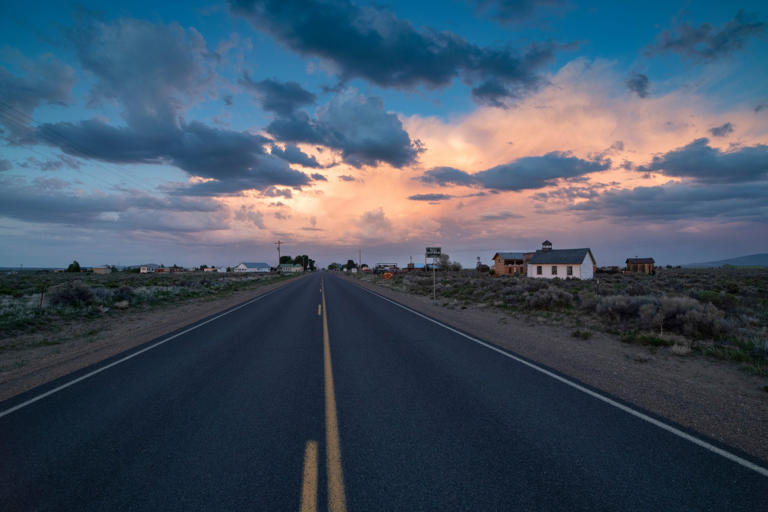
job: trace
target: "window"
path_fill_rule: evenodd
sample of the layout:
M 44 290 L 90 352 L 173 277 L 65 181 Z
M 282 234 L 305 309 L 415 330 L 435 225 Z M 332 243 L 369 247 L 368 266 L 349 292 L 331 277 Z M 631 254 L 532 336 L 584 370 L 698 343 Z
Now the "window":
M 542 275 L 542 266 L 537 266 L 537 275 Z
M 573 274 L 573 267 L 571 266 L 567 266 L 567 274 L 568 276 L 572 276 Z
M 553 265 L 551 269 L 551 274 L 553 275 L 557 275 L 557 266 L 555 266 Z

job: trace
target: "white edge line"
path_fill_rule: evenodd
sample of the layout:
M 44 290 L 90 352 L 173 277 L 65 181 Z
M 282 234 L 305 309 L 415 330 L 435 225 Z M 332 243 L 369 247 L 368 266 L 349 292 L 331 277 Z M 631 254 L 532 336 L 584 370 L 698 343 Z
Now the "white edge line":
M 1 418 L 29 405 L 91 377 L 95 375 L 166 343 L 176 338 L 229 314 L 253 303 L 274 293 L 279 290 L 272 290 L 266 293 L 237 306 L 203 322 L 191 327 L 122 358 L 79 377 L 17 405 L 4 411 L 0 412 L 0 418 Z
M 377 293 L 360 286 L 365 291 L 446 329 L 476 343 L 516 361 L 582 392 L 675 435 L 756 472 L 768 478 L 768 469 L 758 465 L 665 423 L 598 393 L 570 380 L 479 339 L 473 337 Z

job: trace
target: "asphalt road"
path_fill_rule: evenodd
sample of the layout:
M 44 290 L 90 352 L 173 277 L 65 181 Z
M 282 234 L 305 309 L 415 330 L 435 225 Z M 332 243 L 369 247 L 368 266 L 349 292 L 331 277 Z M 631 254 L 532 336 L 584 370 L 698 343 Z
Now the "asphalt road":
M 764 510 L 768 501 L 768 477 L 741 460 L 713 451 L 591 395 L 394 304 L 329 273 L 318 273 L 292 282 L 262 298 L 172 337 L 165 337 L 0 404 L 0 510 L 331 510 L 335 511 L 498 510 Z M 63 385 L 62 389 L 27 403 Z

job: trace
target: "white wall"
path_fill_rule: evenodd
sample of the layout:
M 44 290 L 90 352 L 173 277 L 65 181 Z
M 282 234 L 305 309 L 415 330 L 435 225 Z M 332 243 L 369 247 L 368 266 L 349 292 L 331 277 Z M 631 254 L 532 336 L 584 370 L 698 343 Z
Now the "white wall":
M 585 256 L 585 260 L 582 263 L 580 267 L 580 273 L 582 279 L 592 279 L 594 276 L 592 259 L 590 258 L 589 253 Z
M 527 277 L 551 279 L 556 278 L 564 279 L 568 278 L 585 279 L 592 279 L 592 266 L 591 261 L 587 255 L 585 262 L 580 265 L 574 264 L 570 265 L 566 264 L 559 264 L 555 265 L 549 264 L 542 264 L 542 274 L 537 274 L 537 264 L 528 263 L 528 268 Z M 567 266 L 572 266 L 573 274 L 570 276 L 567 275 Z M 553 266 L 557 267 L 557 274 L 553 276 L 552 271 Z M 585 269 L 588 267 L 588 274 Z

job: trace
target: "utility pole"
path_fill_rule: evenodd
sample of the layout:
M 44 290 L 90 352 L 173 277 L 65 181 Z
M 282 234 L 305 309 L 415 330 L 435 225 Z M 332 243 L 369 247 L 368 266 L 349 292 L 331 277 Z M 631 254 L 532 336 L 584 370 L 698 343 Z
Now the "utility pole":
M 362 249 L 359 249 L 358 262 L 358 269 L 360 272 L 362 261 Z
M 282 242 L 278 240 L 278 241 L 273 244 L 277 245 L 278 258 L 277 267 L 279 271 L 280 266 L 280 262 L 281 254 L 280 249 Z

